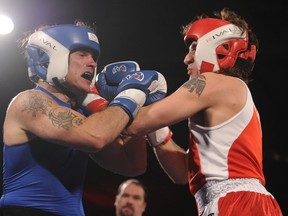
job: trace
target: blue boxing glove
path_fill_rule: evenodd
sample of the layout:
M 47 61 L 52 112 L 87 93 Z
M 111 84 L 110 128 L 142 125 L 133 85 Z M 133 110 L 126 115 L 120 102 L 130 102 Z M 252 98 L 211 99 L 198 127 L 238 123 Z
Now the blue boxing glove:
M 116 95 L 117 87 L 126 74 L 133 71 L 139 71 L 140 69 L 139 64 L 134 61 L 124 61 L 112 63 L 104 67 L 104 68 L 97 76 L 96 85 L 99 90 L 101 96 L 105 98 L 106 100 L 111 101 Z M 158 73 L 157 88 L 154 89 L 151 85 L 151 89 L 148 89 L 149 93 L 146 100 L 144 105 L 148 105 L 157 101 L 165 97 L 167 92 L 167 84 L 165 79 L 162 74 Z
M 116 90 L 116 97 L 110 102 L 109 106 L 119 106 L 128 114 L 130 119 L 129 123 L 131 123 L 138 112 L 139 108 L 143 106 L 149 93 L 155 91 L 159 87 L 159 83 L 158 79 L 162 76 L 159 72 L 151 70 L 147 70 L 143 71 L 138 71 L 127 73 L 120 83 Z
M 126 76 L 126 73 L 132 72 L 141 70 L 137 62 L 133 61 L 120 61 L 118 62 L 112 63 L 105 66 L 101 72 L 97 75 L 96 81 L 96 85 L 99 90 L 101 96 L 105 98 L 105 99 L 109 101 L 113 100 L 116 95 L 117 88 L 122 79 Z
M 166 96 L 167 90 L 167 85 L 165 77 L 161 74 L 162 73 L 157 72 L 158 77 L 157 78 L 153 84 L 148 89 L 148 94 L 145 102 L 144 105 L 148 105 L 153 103 L 164 98 Z

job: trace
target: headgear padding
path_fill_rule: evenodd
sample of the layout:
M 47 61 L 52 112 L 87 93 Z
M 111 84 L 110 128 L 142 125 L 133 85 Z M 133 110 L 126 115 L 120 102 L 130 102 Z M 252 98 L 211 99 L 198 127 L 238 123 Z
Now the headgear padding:
M 206 18 L 195 21 L 190 27 L 184 39 L 186 44 L 196 39 L 197 43 L 195 54 L 195 62 L 200 73 L 207 72 L 217 72 L 221 67 L 221 69 L 233 67 L 240 52 L 245 52 L 248 47 L 248 35 L 247 31 L 243 32 L 235 25 L 225 20 L 218 19 L 214 18 Z M 255 51 L 253 60 L 254 61 L 255 57 L 256 51 Z M 253 57 L 253 52 L 252 54 L 246 54 L 249 55 Z
M 59 25 L 48 27 L 40 31 L 33 33 L 30 37 L 26 47 L 28 56 L 28 70 L 29 78 L 33 81 L 35 80 L 34 77 L 37 76 L 49 83 L 50 85 L 54 85 L 52 79 L 56 77 L 60 83 L 63 83 L 68 72 L 68 68 L 69 56 L 70 52 L 76 49 L 81 48 L 87 48 L 92 50 L 96 62 L 100 53 L 100 47 L 99 42 L 97 37 L 91 30 L 81 26 L 72 25 L 71 23 L 66 25 Z M 92 82 L 93 86 L 94 85 L 96 73 L 96 68 Z

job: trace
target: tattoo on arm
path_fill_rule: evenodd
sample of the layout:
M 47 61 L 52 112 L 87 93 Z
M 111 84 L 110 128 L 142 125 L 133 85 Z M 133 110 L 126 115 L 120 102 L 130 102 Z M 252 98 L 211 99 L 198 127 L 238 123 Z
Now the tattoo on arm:
M 69 109 L 61 107 L 59 107 L 52 109 L 49 113 L 49 117 L 54 125 L 58 127 L 59 128 L 70 129 L 68 128 L 76 127 L 83 124 L 83 119 L 77 116 Z
M 82 124 L 83 124 L 83 118 L 80 117 L 74 114 L 69 108 L 63 107 L 56 107 L 49 110 L 52 106 L 52 98 L 51 100 L 40 96 L 34 93 L 30 93 L 29 96 L 28 100 L 23 101 L 22 104 L 22 112 L 30 112 L 32 113 L 32 117 L 37 117 L 35 116 L 39 113 L 48 116 L 54 126 L 56 126 L 59 128 L 70 129 L 68 128 L 76 127 Z
M 182 85 L 182 87 L 187 88 L 189 92 L 191 92 L 192 93 L 195 89 L 195 93 L 199 95 L 199 97 L 202 93 L 206 85 L 206 80 L 205 76 L 201 75 L 199 75 L 189 80 Z
M 22 103 L 22 112 L 32 112 L 32 116 L 35 117 L 36 117 L 37 113 L 39 113 L 39 112 L 46 115 L 48 110 L 48 108 L 52 106 L 52 101 L 44 98 L 34 93 L 30 93 L 29 96 L 28 100 L 24 100 Z

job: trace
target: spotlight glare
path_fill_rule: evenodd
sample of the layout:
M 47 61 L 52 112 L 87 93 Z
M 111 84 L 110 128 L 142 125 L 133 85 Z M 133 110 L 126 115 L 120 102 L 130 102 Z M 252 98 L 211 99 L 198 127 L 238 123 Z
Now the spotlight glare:
M 14 24 L 12 20 L 8 17 L 4 15 L 0 15 L 0 34 L 4 35 L 7 34 L 11 33 L 12 32 L 14 28 Z

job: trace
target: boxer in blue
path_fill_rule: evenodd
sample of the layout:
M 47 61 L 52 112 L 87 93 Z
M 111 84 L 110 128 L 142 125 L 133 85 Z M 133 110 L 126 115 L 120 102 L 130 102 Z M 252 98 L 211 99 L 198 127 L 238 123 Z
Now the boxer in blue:
M 28 65 L 29 77 L 36 87 L 22 92 L 13 98 L 7 110 L 3 128 L 3 192 L 0 202 L 0 206 L 4 216 L 18 215 L 25 216 L 44 215 L 85 216 L 82 201 L 83 185 L 89 156 L 102 167 L 112 172 L 128 176 L 140 175 L 146 171 L 146 143 L 144 137 L 134 138 L 121 136 L 121 132 L 132 121 L 139 109 L 146 101 L 150 97 L 148 89 L 155 90 L 160 82 L 166 86 L 165 78 L 155 71 L 144 72 L 138 71 L 136 76 L 127 71 L 127 77 L 117 88 L 117 96 L 110 103 L 92 91 L 95 86 L 97 63 L 100 52 L 99 41 L 93 30 L 82 22 L 78 22 L 74 24 L 47 26 L 38 29 L 22 41 L 22 45 L 25 49 Z M 124 62 L 121 64 L 133 71 L 137 70 L 137 63 L 131 62 Z M 160 100 L 167 92 L 163 92 L 158 95 Z M 140 74 L 141 80 L 137 79 Z

